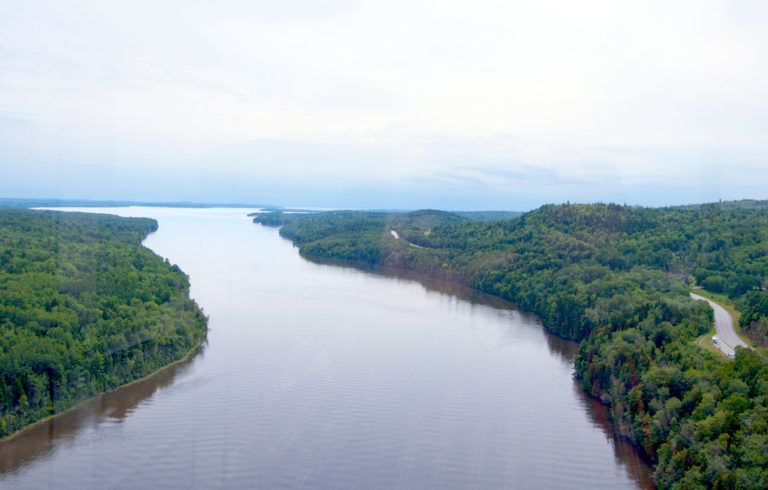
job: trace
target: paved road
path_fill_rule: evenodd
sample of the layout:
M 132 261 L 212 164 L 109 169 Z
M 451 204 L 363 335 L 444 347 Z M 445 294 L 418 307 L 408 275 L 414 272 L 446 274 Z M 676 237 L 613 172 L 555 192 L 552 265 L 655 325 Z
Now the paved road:
M 394 230 L 390 230 L 391 235 L 397 240 L 401 239 L 398 233 L 398 232 Z M 408 240 L 403 240 L 410 246 L 416 248 L 425 248 L 423 247 L 415 244 L 407 241 Z
M 707 301 L 714 310 L 715 318 L 715 324 L 718 340 L 717 347 L 727 355 L 732 356 L 735 354 L 735 348 L 738 346 L 750 348 L 736 333 L 734 329 L 733 320 L 730 314 L 721 306 L 713 301 L 693 293 L 690 294 L 693 299 Z

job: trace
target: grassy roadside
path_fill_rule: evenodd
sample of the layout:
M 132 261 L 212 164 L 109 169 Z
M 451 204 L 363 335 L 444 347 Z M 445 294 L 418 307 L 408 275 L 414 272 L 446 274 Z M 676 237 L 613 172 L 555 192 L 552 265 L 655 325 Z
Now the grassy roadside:
M 712 341 L 712 336 L 717 333 L 714 327 L 705 334 L 699 337 L 696 341 L 697 345 L 703 348 L 712 352 L 712 353 L 725 359 L 728 359 L 727 355 L 716 346 Z
M 732 301 L 726 294 L 715 293 L 702 289 L 691 289 L 691 292 L 698 295 L 706 298 L 717 303 L 725 309 L 730 315 L 732 319 L 735 331 L 740 338 L 748 345 L 754 348 L 753 343 L 743 333 L 739 324 L 741 312 L 736 309 Z M 714 335 L 714 328 L 711 334 Z

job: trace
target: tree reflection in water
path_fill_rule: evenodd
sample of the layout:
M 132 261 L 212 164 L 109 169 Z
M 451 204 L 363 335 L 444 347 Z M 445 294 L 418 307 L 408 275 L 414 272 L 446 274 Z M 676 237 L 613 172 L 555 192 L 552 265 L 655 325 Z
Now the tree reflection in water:
M 188 355 L 186 359 L 159 371 L 143 379 L 86 401 L 75 407 L 31 426 L 11 439 L 0 443 L 0 473 L 14 473 L 30 461 L 46 459 L 59 446 L 69 444 L 84 433 L 85 429 L 96 426 L 108 419 L 119 422 L 123 420 L 141 403 L 150 399 L 159 390 L 169 386 L 178 378 L 188 372 L 193 364 L 203 358 L 208 343 L 204 342 Z

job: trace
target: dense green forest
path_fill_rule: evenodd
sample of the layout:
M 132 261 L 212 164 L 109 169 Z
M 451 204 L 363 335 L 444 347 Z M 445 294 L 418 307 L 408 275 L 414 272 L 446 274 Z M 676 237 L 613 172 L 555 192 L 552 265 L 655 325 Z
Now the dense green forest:
M 181 270 L 141 246 L 141 240 L 158 226 L 154 220 L 103 215 L 0 208 L 0 439 L 35 421 L 68 408 L 82 400 L 147 375 L 187 355 L 206 336 L 207 320 L 189 296 L 188 278 Z
M 762 350 L 739 350 L 734 362 L 698 346 L 697 339 L 711 330 L 713 317 L 708 304 L 690 299 L 689 288 L 693 283 L 730 296 L 742 311 L 741 325 L 752 340 L 765 346 L 768 322 L 768 203 L 763 201 L 737 202 L 663 208 L 645 208 L 603 204 L 547 205 L 515 219 L 496 222 L 477 222 L 454 214 L 431 211 L 396 213 L 333 212 L 294 217 L 282 223 L 281 234 L 298 245 L 303 256 L 398 267 L 450 279 L 515 302 L 523 309 L 536 313 L 551 332 L 581 342 L 574 369 L 585 390 L 610 406 L 616 432 L 629 439 L 657 464 L 656 481 L 660 487 L 768 488 L 768 362 Z
M 466 221 L 472 221 L 493 222 L 517 218 L 524 213 L 512 211 L 464 211 L 448 212 L 432 210 L 422 210 L 408 213 L 366 212 L 358 213 L 359 216 L 365 219 L 371 218 L 390 222 L 394 226 L 398 226 L 400 230 L 410 222 L 416 220 L 416 224 L 423 229 L 428 229 L 432 227 Z M 254 217 L 254 222 L 270 226 L 281 226 L 311 214 L 316 215 L 332 215 L 336 212 L 298 211 L 285 212 L 278 209 L 251 213 L 247 216 Z M 343 211 L 342 213 L 351 217 L 355 212 Z

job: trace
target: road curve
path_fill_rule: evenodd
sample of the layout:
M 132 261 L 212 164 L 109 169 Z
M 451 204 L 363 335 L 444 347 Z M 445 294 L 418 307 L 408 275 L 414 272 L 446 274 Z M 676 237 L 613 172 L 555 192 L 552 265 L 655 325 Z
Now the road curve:
M 397 240 L 401 239 L 398 233 L 398 232 L 394 230 L 390 230 L 390 234 Z M 417 245 L 406 240 L 403 240 L 410 246 L 416 248 L 425 248 L 425 247 L 418 245 Z
M 718 340 L 717 347 L 723 352 L 730 357 L 734 356 L 736 347 L 750 348 L 736 333 L 734 329 L 733 320 L 730 314 L 720 305 L 713 301 L 691 292 L 691 297 L 696 300 L 704 300 L 714 309 L 715 324 Z

